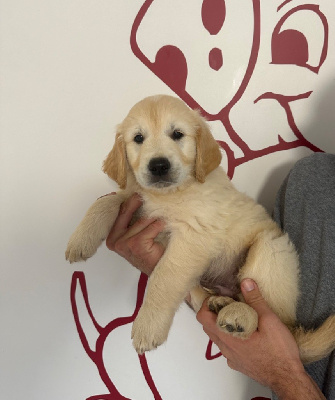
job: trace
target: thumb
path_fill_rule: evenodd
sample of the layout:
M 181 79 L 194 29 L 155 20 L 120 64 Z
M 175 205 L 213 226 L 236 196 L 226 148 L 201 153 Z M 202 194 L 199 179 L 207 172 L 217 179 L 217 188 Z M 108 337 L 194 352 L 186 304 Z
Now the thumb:
M 257 312 L 259 316 L 266 313 L 271 310 L 270 308 L 264 299 L 260 291 L 256 282 L 251 279 L 247 278 L 241 282 L 241 290 L 246 303 L 253 308 Z

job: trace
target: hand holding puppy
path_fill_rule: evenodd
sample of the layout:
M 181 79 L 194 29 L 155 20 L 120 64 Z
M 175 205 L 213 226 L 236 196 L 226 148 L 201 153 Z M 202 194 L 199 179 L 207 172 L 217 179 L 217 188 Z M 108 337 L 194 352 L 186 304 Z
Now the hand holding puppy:
M 203 326 L 204 331 L 219 348 L 222 354 L 226 359 L 229 367 L 248 376 L 273 390 L 281 399 L 290 400 L 308 400 L 325 399 L 315 384 L 306 373 L 300 360 L 298 347 L 293 336 L 287 328 L 270 308 L 263 298 L 256 283 L 250 279 L 245 279 L 241 284 L 241 290 L 247 304 L 253 308 L 258 314 L 258 330 L 252 334 L 248 340 L 242 340 L 225 333 L 216 325 L 217 315 L 209 310 L 206 300 L 197 315 L 197 319 Z
M 140 196 L 135 194 L 120 206 L 120 212 L 107 238 L 106 243 L 108 249 L 114 251 L 124 258 L 142 272 L 149 276 L 165 251 L 164 246 L 154 240 L 157 236 L 164 228 L 164 224 L 162 220 L 146 219 L 139 219 L 131 226 L 129 226 L 134 213 L 142 204 Z

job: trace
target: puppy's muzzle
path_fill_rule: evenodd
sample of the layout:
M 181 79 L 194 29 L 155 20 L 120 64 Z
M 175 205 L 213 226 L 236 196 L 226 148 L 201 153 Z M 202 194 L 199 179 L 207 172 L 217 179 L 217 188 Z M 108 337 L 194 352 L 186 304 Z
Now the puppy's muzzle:
M 163 157 L 158 157 L 160 158 L 155 158 L 151 159 L 149 163 L 148 168 L 151 174 L 156 177 L 159 177 L 167 175 L 171 167 L 170 161 L 167 158 Z

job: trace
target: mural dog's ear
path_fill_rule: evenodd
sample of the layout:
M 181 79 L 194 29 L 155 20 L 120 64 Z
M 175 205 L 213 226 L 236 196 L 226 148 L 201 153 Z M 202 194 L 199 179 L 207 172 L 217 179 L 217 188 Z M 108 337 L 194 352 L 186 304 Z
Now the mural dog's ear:
M 125 146 L 122 134 L 119 131 L 116 135 L 114 146 L 108 155 L 103 164 L 103 171 L 112 179 L 117 182 L 121 189 L 125 189 L 127 182 L 127 166 L 126 153 Z

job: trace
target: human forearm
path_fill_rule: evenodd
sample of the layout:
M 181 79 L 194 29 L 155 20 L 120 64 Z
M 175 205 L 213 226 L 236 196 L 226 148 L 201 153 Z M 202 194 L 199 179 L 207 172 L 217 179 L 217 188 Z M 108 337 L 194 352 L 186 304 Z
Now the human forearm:
M 298 368 L 294 369 L 285 369 L 280 372 L 276 374 L 276 378 L 270 386 L 270 387 L 276 394 L 280 400 L 325 400 L 325 398 L 320 390 L 316 384 L 303 369 Z

